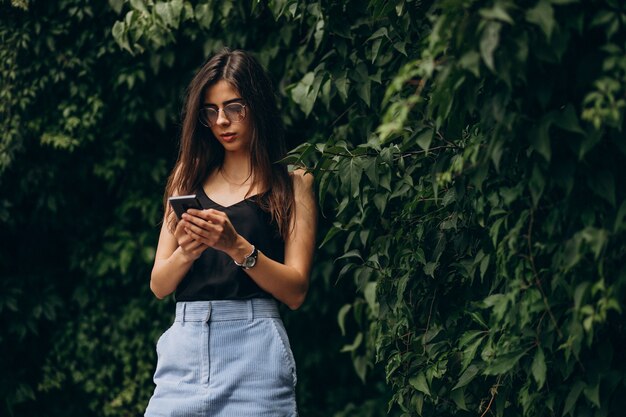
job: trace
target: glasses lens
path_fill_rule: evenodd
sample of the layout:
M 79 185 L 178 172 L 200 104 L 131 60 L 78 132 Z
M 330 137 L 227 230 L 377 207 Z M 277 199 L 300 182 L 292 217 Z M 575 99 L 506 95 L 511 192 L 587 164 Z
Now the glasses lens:
M 244 104 L 238 103 L 232 103 L 224 107 L 224 112 L 226 117 L 232 122 L 241 122 L 246 116 L 246 108 Z
M 216 122 L 218 117 L 218 113 L 216 109 L 212 108 L 202 108 L 201 110 L 200 108 L 199 118 L 200 122 L 205 126 L 210 127 Z

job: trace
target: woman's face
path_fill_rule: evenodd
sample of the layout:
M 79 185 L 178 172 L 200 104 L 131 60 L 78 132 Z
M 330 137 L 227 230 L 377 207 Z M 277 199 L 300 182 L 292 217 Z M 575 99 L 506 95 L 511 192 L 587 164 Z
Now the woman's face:
M 211 130 L 215 137 L 224 148 L 226 152 L 249 152 L 252 135 L 252 130 L 250 110 L 237 91 L 226 80 L 220 80 L 206 90 L 203 106 L 206 110 L 201 110 L 207 116 Z

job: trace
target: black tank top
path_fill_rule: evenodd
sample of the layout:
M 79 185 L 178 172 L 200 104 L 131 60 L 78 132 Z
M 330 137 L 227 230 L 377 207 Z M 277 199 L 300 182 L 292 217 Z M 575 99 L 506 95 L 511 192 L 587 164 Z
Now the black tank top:
M 224 252 L 208 247 L 194 263 L 191 268 L 177 287 L 175 297 L 177 301 L 198 301 L 227 299 L 270 298 L 270 294 L 261 289 L 240 267 L 236 266 L 231 258 Z M 265 255 L 278 262 L 284 262 L 284 242 L 278 231 L 278 227 L 271 219 L 271 215 L 260 208 L 259 200 L 267 197 L 267 193 L 252 196 L 225 208 L 209 198 L 201 187 L 197 192 L 198 198 L 205 209 L 211 208 L 225 212 L 228 216 L 236 231 Z

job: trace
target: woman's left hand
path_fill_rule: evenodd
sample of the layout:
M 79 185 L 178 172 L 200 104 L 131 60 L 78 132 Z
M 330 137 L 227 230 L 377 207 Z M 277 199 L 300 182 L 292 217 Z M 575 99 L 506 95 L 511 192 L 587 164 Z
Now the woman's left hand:
M 183 215 L 183 219 L 187 221 L 189 225 L 185 230 L 187 234 L 197 241 L 227 253 L 234 248 L 238 235 L 227 215 L 223 212 L 212 209 L 198 210 L 194 209 L 190 209 Z

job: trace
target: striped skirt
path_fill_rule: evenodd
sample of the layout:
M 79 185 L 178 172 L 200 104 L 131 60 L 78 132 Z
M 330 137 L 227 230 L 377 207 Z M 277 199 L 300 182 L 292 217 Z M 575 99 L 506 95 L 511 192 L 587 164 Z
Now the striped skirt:
M 154 377 L 156 388 L 145 413 L 147 417 L 297 417 L 295 386 L 297 381 L 295 363 L 286 332 L 278 312 L 276 301 L 272 299 L 252 299 L 248 300 L 231 300 L 180 302 L 176 304 L 176 317 L 174 323 L 160 338 L 157 343 L 158 362 Z

